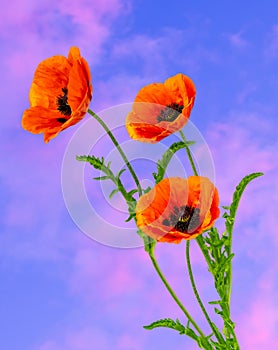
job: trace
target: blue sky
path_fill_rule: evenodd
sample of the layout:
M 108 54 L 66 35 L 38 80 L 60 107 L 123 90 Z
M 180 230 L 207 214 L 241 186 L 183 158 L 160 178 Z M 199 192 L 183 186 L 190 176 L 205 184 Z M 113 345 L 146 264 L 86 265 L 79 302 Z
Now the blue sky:
M 61 166 L 68 144 L 82 126 L 70 128 L 46 145 L 41 135 L 32 135 L 21 129 L 22 112 L 28 107 L 28 94 L 34 71 L 39 61 L 56 54 L 67 55 L 70 46 L 77 45 L 88 62 L 92 71 L 94 92 L 91 107 L 96 112 L 124 103 L 131 103 L 137 92 L 144 84 L 163 81 L 170 76 L 180 72 L 190 76 L 196 85 L 197 95 L 194 108 L 190 118 L 209 146 L 215 165 L 215 181 L 220 193 L 221 204 L 228 204 L 235 186 L 245 174 L 255 171 L 264 171 L 265 176 L 254 181 L 246 191 L 239 209 L 234 239 L 234 280 L 232 307 L 242 349 L 252 350 L 278 347 L 277 330 L 278 316 L 275 301 L 278 289 L 276 256 L 278 244 L 275 216 L 277 204 L 277 154 L 278 13 L 277 2 L 272 0 L 264 3 L 241 1 L 211 2 L 163 1 L 159 2 L 120 0 L 92 1 L 27 1 L 15 0 L 1 5 L 0 38 L 2 57 L 1 64 L 1 166 L 0 177 L 1 197 L 0 270 L 1 348 L 10 350 L 87 350 L 196 349 L 191 340 L 165 329 L 148 332 L 141 327 L 160 317 L 183 317 L 157 278 L 143 249 L 116 249 L 96 242 L 85 235 L 74 223 L 65 206 L 61 185 Z M 184 265 L 184 244 L 178 245 L 160 244 L 157 249 L 158 258 L 165 273 L 190 311 L 198 318 L 198 307 L 193 303 Z M 192 260 L 199 287 L 205 302 L 214 297 L 211 291 L 213 285 L 197 247 L 192 243 Z M 96 231 L 112 233 L 113 212 L 104 208 L 106 224 L 95 223 Z M 87 183 L 88 195 L 95 205 L 94 193 L 102 194 L 97 183 Z M 92 132 L 92 147 L 102 134 L 96 126 Z M 105 121 L 110 125 L 124 125 L 124 117 L 114 121 L 112 116 Z M 122 127 L 117 134 L 121 141 L 127 140 L 127 133 Z M 133 150 L 141 150 L 140 145 L 136 143 Z M 96 152 L 102 152 L 100 143 Z

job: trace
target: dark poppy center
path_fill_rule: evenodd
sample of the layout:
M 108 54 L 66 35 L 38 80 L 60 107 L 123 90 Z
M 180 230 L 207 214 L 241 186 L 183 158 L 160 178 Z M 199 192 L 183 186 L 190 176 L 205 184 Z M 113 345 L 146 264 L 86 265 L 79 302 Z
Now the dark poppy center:
M 63 95 L 59 95 L 57 98 L 56 102 L 57 106 L 57 110 L 63 115 L 67 117 L 71 115 L 72 112 L 71 109 L 70 105 L 68 103 L 68 90 L 65 86 L 65 88 L 62 88 Z M 57 118 L 57 121 L 61 123 L 65 123 L 68 119 L 69 118 L 62 117 L 61 118 Z
M 184 107 L 185 106 L 179 105 L 176 103 L 172 103 L 174 104 L 168 105 L 163 111 L 162 109 L 157 119 L 158 123 L 159 122 L 163 121 L 172 122 L 181 114 Z
M 188 233 L 192 233 L 199 227 L 200 223 L 200 209 L 187 206 L 182 206 L 179 208 L 175 206 L 174 208 L 174 212 L 170 214 L 170 218 L 162 220 L 163 225 L 175 228 L 178 231 L 183 233 L 187 232 Z

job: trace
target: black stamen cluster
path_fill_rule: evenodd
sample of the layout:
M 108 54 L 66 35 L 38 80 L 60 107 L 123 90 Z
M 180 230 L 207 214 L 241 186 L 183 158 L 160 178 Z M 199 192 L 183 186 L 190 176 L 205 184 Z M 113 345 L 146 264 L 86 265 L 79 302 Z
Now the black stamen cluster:
M 194 231 L 200 224 L 200 209 L 187 206 L 182 206 L 179 208 L 175 206 L 174 208 L 174 212 L 170 214 L 170 215 L 169 219 L 164 219 L 162 223 L 166 226 L 172 227 L 179 231 L 183 233 L 186 232 L 190 233 Z
M 174 104 L 169 105 L 163 110 L 161 110 L 160 114 L 157 118 L 158 123 L 159 122 L 164 121 L 172 122 L 173 121 L 181 114 L 184 107 L 185 106 L 179 105 L 176 103 L 172 103 Z
M 70 105 L 68 103 L 68 89 L 66 88 L 62 88 L 63 95 L 59 95 L 57 98 L 56 102 L 58 111 L 63 115 L 68 116 L 70 116 L 72 112 L 71 109 Z M 57 121 L 61 123 L 63 123 L 67 121 L 69 119 L 65 118 L 57 118 Z

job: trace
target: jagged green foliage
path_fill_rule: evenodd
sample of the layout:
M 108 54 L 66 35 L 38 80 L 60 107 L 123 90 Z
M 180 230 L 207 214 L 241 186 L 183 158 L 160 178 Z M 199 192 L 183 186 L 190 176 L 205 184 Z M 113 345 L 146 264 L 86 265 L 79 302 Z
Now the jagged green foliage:
M 137 232 L 139 236 L 143 239 L 144 243 L 144 248 L 147 253 L 149 253 L 153 252 L 154 248 L 155 248 L 156 242 L 155 240 L 145 234 L 142 230 L 138 229 Z
M 168 328 L 173 329 L 179 332 L 179 334 L 184 334 L 188 335 L 192 338 L 197 341 L 199 337 L 197 335 L 189 326 L 190 325 L 185 326 L 181 324 L 181 323 L 177 318 L 176 321 L 175 321 L 170 318 L 164 318 L 166 319 L 161 319 L 152 323 L 149 325 L 142 327 L 148 330 L 152 330 L 152 329 L 160 327 L 164 327 Z
M 214 308 L 215 313 L 221 316 L 224 322 L 224 326 L 223 333 L 226 338 L 227 349 L 234 349 L 238 347 L 234 331 L 235 324 L 231 321 L 230 314 L 230 302 L 232 278 L 232 260 L 234 256 L 232 252 L 232 235 L 237 209 L 244 190 L 250 181 L 258 177 L 263 175 L 263 173 L 254 173 L 244 177 L 237 186 L 233 196 L 231 205 L 223 207 L 226 210 L 223 216 L 226 229 L 221 236 L 215 227 L 210 229 L 207 233 L 197 238 L 198 243 L 202 246 L 203 252 L 209 267 L 209 270 L 212 274 L 214 278 L 214 284 L 220 298 L 221 300 L 211 301 L 210 304 L 220 306 Z
M 109 198 L 112 198 L 116 193 L 120 192 L 125 199 L 128 206 L 129 216 L 126 221 L 130 221 L 131 219 L 135 217 L 135 213 L 136 201 L 133 196 L 139 189 L 134 189 L 128 192 L 127 192 L 120 179 L 121 176 L 126 169 L 122 169 L 115 175 L 111 169 L 111 162 L 107 162 L 107 166 L 103 157 L 99 158 L 94 156 L 77 156 L 76 159 L 80 161 L 84 161 L 89 163 L 96 169 L 101 171 L 106 175 L 93 178 L 96 180 L 111 180 L 117 187 L 110 192 Z
M 182 141 L 178 141 L 180 142 L 173 143 L 163 155 L 161 159 L 162 160 L 158 160 L 157 165 L 157 173 L 152 174 L 155 180 L 156 184 L 160 182 L 163 178 L 166 171 L 168 165 L 172 158 L 175 153 L 179 150 L 195 143 L 194 141 L 188 141 L 186 142 Z
M 211 350 L 216 349 L 225 349 L 225 347 L 217 347 L 213 348 L 211 344 L 214 343 L 210 338 L 212 336 L 204 337 L 198 336 L 195 332 L 190 326 L 190 322 L 188 321 L 186 326 L 183 325 L 179 320 L 179 319 L 174 320 L 170 318 L 164 318 L 166 319 L 161 319 L 150 324 L 151 325 L 143 326 L 144 329 L 151 330 L 155 328 L 162 327 L 173 329 L 179 332 L 180 335 L 186 335 L 193 339 L 195 341 L 196 341 L 199 346 L 200 347 L 198 348 Z
M 227 207 L 222 207 L 228 211 L 224 213 L 223 217 L 225 218 L 226 230 L 228 234 L 232 233 L 234 223 L 237 210 L 241 197 L 247 185 L 254 179 L 258 177 L 263 175 L 263 173 L 261 172 L 257 172 L 248 175 L 244 177 L 236 187 L 236 189 L 233 195 L 233 199 L 231 205 Z

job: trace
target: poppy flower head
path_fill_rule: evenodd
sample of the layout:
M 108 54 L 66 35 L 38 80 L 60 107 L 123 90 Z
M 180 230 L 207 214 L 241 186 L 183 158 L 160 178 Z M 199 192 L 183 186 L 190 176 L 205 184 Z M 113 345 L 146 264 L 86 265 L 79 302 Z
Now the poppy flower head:
M 92 97 L 92 87 L 90 70 L 88 64 L 85 59 L 81 56 L 78 47 L 71 47 L 67 58 L 60 55 L 51 57 L 41 62 L 38 66 L 35 72 L 29 95 L 30 104 L 30 108 L 24 111 L 22 122 L 22 128 L 36 134 L 44 133 L 44 140 L 47 142 L 56 136 L 61 131 L 79 122 L 85 115 Z
M 128 115 L 126 121 L 126 126 L 130 137 L 139 141 L 153 143 L 157 142 L 175 132 L 183 128 L 189 117 L 194 104 L 196 90 L 194 85 L 190 78 L 182 74 L 178 74 L 169 78 L 163 83 L 156 83 L 145 86 L 140 90 L 135 99 L 132 110 Z
M 192 176 L 186 179 L 177 177 L 164 179 L 160 182 L 150 191 L 139 198 L 136 208 L 136 219 L 138 227 L 146 234 L 156 240 L 161 242 L 180 243 L 182 239 L 188 240 L 196 237 L 204 231 L 212 227 L 215 221 L 220 216 L 218 191 L 208 178 L 199 176 Z

